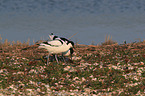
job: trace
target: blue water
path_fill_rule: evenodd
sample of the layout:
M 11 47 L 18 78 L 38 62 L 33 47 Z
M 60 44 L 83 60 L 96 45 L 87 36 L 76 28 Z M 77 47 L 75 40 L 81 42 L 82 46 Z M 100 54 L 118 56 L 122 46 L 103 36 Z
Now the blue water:
M 105 41 L 105 35 L 111 35 L 113 40 L 119 43 L 123 43 L 124 41 L 131 42 L 138 41 L 139 39 L 144 40 L 145 38 L 145 0 L 0 0 L 0 32 L 3 42 L 6 38 L 10 41 L 27 41 L 29 37 L 31 45 L 33 40 L 37 41 L 38 40 L 48 40 L 48 34 L 53 33 L 60 36 L 70 38 L 73 34 L 78 33 L 70 39 L 74 41 L 82 44 L 86 44 L 88 45 L 92 43 L 96 44 L 100 44 Z

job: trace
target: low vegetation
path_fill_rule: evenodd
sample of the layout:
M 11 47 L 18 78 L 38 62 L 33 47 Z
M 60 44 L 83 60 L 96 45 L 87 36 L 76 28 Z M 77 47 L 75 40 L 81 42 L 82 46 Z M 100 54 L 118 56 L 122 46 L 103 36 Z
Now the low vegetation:
M 118 95 L 122 96 L 129 95 L 139 95 L 137 96 L 145 95 L 145 42 L 141 42 L 124 44 L 118 45 L 117 43 L 113 44 L 91 45 L 79 45 L 81 44 L 76 45 L 75 53 L 73 54 L 72 61 L 66 57 L 66 64 L 61 59 L 61 55 L 58 56 L 60 61 L 58 65 L 53 59 L 53 55 L 51 61 L 47 66 L 45 56 L 49 54 L 47 51 L 42 49 L 38 49 L 38 45 L 29 45 L 29 42 L 20 43 L 19 41 L 15 42 L 9 42 L 6 39 L 5 42 L 0 44 L 0 95 L 47 95 L 82 95 L 80 96 L 87 95 Z

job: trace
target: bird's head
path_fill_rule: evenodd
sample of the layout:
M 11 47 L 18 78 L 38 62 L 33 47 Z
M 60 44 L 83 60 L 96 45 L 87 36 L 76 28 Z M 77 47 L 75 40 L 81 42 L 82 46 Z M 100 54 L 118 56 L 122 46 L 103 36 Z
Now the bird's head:
M 50 40 L 54 40 L 59 37 L 57 36 L 55 36 L 52 32 L 49 36 Z
M 74 47 L 74 42 L 72 41 L 68 41 L 68 45 L 71 47 Z

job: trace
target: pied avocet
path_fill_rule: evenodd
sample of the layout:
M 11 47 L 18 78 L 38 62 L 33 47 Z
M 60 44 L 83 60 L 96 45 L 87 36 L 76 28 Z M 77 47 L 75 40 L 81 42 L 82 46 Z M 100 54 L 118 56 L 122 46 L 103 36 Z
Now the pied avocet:
M 38 48 L 42 48 L 46 49 L 49 53 L 48 57 L 47 58 L 47 63 L 48 65 L 49 57 L 51 54 L 57 54 L 62 53 L 68 51 L 72 46 L 73 48 L 74 44 L 72 41 L 68 41 L 67 43 L 62 40 L 59 40 L 57 39 L 55 40 L 43 42 L 41 44 L 40 43 Z M 58 60 L 56 55 L 55 56 L 55 58 L 58 64 Z
M 51 35 L 49 35 L 50 40 L 61 40 L 65 42 L 66 43 L 70 41 L 70 40 L 67 39 L 62 37 L 59 37 L 55 35 L 54 36 L 52 32 Z M 71 48 L 65 52 L 62 52 L 62 55 L 65 56 L 71 56 L 72 59 L 72 55 L 74 51 L 73 48 Z M 63 58 L 65 61 L 64 57 Z M 72 41 L 71 40 L 71 42 L 72 42 Z M 56 55 L 55 54 L 55 56 L 56 56 Z

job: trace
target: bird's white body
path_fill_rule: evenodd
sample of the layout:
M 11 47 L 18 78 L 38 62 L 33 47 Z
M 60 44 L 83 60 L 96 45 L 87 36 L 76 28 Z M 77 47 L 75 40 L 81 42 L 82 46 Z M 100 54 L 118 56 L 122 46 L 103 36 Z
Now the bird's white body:
M 71 54 L 69 49 L 68 51 L 67 49 L 67 51 L 62 53 L 64 57 L 65 56 L 69 56 Z
M 53 33 L 50 35 L 49 36 L 50 40 L 61 40 L 65 42 L 66 44 L 68 41 L 70 41 L 65 38 L 63 38 L 53 35 Z M 71 49 L 66 50 L 68 51 L 62 52 L 63 57 L 64 56 L 68 56 L 72 54 L 73 54 L 73 49 L 69 50 Z
M 74 52 L 73 48 L 71 48 L 67 51 L 62 53 L 63 56 L 72 56 L 73 52 Z
M 39 43 L 39 47 L 37 48 L 42 48 L 46 49 L 49 53 L 48 57 L 47 58 L 47 63 L 48 65 L 49 55 L 54 54 L 55 54 L 55 56 L 57 63 L 58 61 L 56 53 L 57 54 L 61 53 L 65 56 L 72 55 L 71 53 L 73 53 L 73 49 L 71 48 L 75 45 L 74 44 L 73 42 L 68 40 L 65 38 L 59 38 L 59 37 L 52 34 L 53 35 L 49 35 L 50 39 L 51 39 L 51 41 L 47 41 L 40 44 Z
M 46 43 L 41 43 L 39 47 L 37 48 L 43 48 L 47 50 L 49 51 L 47 52 L 51 52 L 48 54 L 56 54 L 68 51 L 71 46 L 72 48 L 72 46 L 69 42 L 68 46 L 64 41 L 56 40 L 52 40 L 54 41 L 48 41 L 48 45 L 47 43 L 45 44 Z

